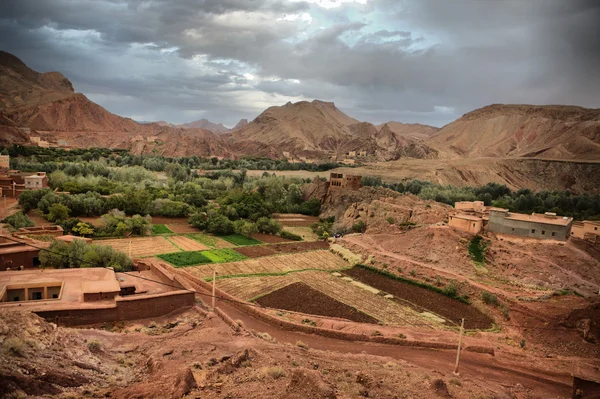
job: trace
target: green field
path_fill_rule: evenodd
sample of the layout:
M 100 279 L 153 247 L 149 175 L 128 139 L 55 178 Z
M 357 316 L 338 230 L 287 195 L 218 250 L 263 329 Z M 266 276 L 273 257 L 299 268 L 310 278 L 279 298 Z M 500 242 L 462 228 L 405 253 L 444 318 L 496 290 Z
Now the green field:
M 202 251 L 202 255 L 209 259 L 214 263 L 220 263 L 236 261 L 243 260 L 247 258 L 245 256 L 233 250 L 233 249 L 226 248 L 224 249 L 218 249 L 214 250 Z
M 173 233 L 166 225 L 162 224 L 153 224 L 152 227 L 152 234 L 154 235 L 169 234 Z
M 215 237 L 200 233 L 196 233 L 194 234 L 187 234 L 186 236 L 207 246 L 211 247 L 215 247 L 216 245 L 216 241 L 217 239 Z
M 208 257 L 204 256 L 202 252 L 196 251 L 183 251 L 185 252 L 170 253 L 166 254 L 158 255 L 158 257 L 170 263 L 176 267 L 182 267 L 202 264 L 213 263 Z M 210 252 L 208 251 L 202 251 L 205 252 Z
M 239 234 L 233 234 L 229 235 L 221 236 L 219 237 L 233 244 L 240 246 L 257 245 L 262 243 L 262 242 L 252 238 Z

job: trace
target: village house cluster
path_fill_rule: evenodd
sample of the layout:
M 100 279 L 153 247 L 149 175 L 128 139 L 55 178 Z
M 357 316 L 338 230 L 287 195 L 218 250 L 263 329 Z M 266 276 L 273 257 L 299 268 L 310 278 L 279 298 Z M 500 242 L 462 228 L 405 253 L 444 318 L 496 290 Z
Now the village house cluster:
M 572 237 L 596 241 L 600 234 L 600 222 L 592 221 L 574 222 L 572 217 L 561 216 L 548 212 L 541 214 L 534 213 L 530 215 L 511 212 L 507 209 L 485 206 L 483 201 L 464 201 L 455 203 L 455 209 L 449 216 L 448 225 L 454 228 L 472 234 L 479 234 L 482 230 L 500 234 L 516 235 L 529 238 L 546 239 L 565 241 Z
M 0 196 L 13 197 L 18 197 L 24 190 L 36 190 L 46 188 L 48 187 L 48 178 L 45 172 L 21 172 L 17 170 L 10 170 L 10 155 L 0 155 Z

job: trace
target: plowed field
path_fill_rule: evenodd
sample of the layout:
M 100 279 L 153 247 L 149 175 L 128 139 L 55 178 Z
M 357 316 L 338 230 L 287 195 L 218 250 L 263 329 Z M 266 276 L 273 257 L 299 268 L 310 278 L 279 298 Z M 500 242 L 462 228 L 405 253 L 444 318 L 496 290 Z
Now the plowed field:
M 266 245 L 235 248 L 239 252 L 250 258 L 262 257 L 277 254 L 295 253 L 321 249 L 329 249 L 329 244 L 324 241 L 317 241 L 313 242 L 298 242 L 282 243 Z
M 163 236 L 155 236 L 153 237 L 142 237 L 118 239 L 94 240 L 93 243 L 99 245 L 107 245 L 112 247 L 116 250 L 123 252 L 129 255 L 130 241 L 131 243 L 131 255 L 134 257 L 142 257 L 151 256 L 159 254 L 170 253 L 180 251 L 177 247 L 170 242 Z
M 294 283 L 260 298 L 256 302 L 263 306 L 305 313 L 331 317 L 342 318 L 358 322 L 376 324 L 378 321 L 374 318 L 365 314 L 318 291 L 303 283 Z
M 211 248 L 197 241 L 185 236 L 171 236 L 167 238 L 178 247 L 185 251 L 200 251 L 209 249 Z

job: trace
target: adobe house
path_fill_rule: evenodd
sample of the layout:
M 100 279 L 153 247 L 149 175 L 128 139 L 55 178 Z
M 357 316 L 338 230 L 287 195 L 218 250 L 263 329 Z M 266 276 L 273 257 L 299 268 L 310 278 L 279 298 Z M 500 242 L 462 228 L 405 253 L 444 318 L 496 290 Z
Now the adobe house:
M 483 201 L 458 201 L 460 202 L 455 202 L 455 209 L 465 212 L 485 212 L 485 206 Z
M 362 176 L 356 175 L 347 175 L 339 173 L 330 173 L 329 185 L 329 189 L 349 189 L 356 190 L 362 187 Z
M 560 217 L 553 213 L 537 214 L 528 215 L 524 214 L 512 213 L 506 210 L 498 209 L 490 209 L 488 231 L 504 234 L 511 234 L 525 237 L 566 241 L 570 235 L 573 218 L 565 217 Z
M 0 155 L 0 170 L 2 170 L 6 171 L 10 169 L 10 156 L 8 155 Z
M 480 233 L 483 228 L 483 220 L 481 217 L 470 215 L 457 213 L 449 216 L 449 226 L 462 231 L 475 235 Z
M 24 181 L 25 179 L 25 188 L 31 190 L 37 190 L 48 187 L 48 179 L 45 172 L 37 172 L 35 175 L 25 176 Z
M 600 236 L 600 221 L 577 221 L 573 222 L 571 230 L 571 237 L 582 239 L 590 239 L 594 240 L 596 237 Z
M 31 268 L 39 266 L 39 249 L 28 245 L 24 243 L 15 242 L 4 237 L 0 236 L 0 272 L 9 269 L 14 270 L 20 267 Z
M 20 236 L 24 235 L 33 236 L 44 236 L 51 235 L 57 237 L 63 235 L 64 231 L 62 227 L 58 225 L 51 225 L 47 226 L 39 226 L 19 228 L 12 236 Z

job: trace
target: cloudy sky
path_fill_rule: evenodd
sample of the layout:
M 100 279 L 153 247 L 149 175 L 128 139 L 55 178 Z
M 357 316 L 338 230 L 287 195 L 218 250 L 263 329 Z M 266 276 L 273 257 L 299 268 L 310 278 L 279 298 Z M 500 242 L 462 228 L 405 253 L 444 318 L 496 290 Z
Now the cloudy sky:
M 176 124 L 206 118 L 232 127 L 240 118 L 252 119 L 269 106 L 316 98 L 333 102 L 346 113 L 358 119 L 378 123 L 393 120 L 441 126 L 475 108 L 494 103 L 571 104 L 600 108 L 600 0 L 28 0 L 3 0 L 0 9 L 0 49 L 13 53 L 37 71 L 60 71 L 72 81 L 76 89 L 114 113 L 140 120 L 165 120 Z

